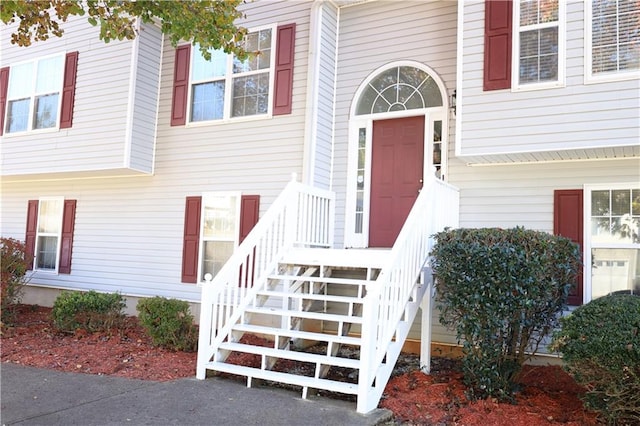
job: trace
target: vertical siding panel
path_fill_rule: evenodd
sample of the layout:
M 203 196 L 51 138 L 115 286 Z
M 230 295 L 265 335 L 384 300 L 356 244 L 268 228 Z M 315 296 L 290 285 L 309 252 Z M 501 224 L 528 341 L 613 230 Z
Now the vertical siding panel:
M 76 200 L 65 200 L 64 204 L 61 239 L 61 248 L 58 272 L 62 274 L 71 274 L 71 269 L 72 250 L 73 242 L 73 236 L 75 224 L 76 204 Z
M 173 87 L 172 111 L 171 116 L 171 126 L 178 126 L 186 124 L 187 103 L 189 80 L 189 66 L 191 47 L 190 45 L 182 45 L 175 49 L 175 61 Z
M 33 269 L 35 252 L 36 235 L 37 229 L 37 224 L 39 201 L 37 200 L 29 200 L 28 203 L 27 215 L 26 230 L 25 243 L 26 247 L 27 267 L 29 270 Z
M 60 128 L 72 128 L 73 114 L 75 99 L 76 79 L 78 59 L 79 53 L 76 51 L 67 53 L 65 61 L 64 79 L 62 97 L 60 116 Z
M 583 248 L 583 190 L 579 189 L 573 190 L 558 190 L 554 191 L 554 234 L 566 237 L 579 245 L 581 253 Z M 581 305 L 583 300 L 583 276 L 581 272 L 577 278 L 576 285 L 570 292 L 568 300 L 568 304 L 573 305 Z
M 3 135 L 4 129 L 4 119 L 6 112 L 7 103 L 8 85 L 10 67 L 5 67 L 0 70 L 0 135 Z
M 197 283 L 198 258 L 200 231 L 201 211 L 201 206 L 202 198 L 199 196 L 186 197 L 184 225 L 183 250 L 182 263 L 182 282 L 187 283 Z
M 512 31 L 512 1 L 492 0 L 485 0 L 485 22 L 484 45 L 484 83 L 483 87 L 485 91 L 503 89 L 511 88 Z
M 277 27 L 275 77 L 273 103 L 273 115 L 277 115 L 290 114 L 292 109 L 292 98 L 293 76 L 295 45 L 295 35 L 296 23 L 284 25 Z

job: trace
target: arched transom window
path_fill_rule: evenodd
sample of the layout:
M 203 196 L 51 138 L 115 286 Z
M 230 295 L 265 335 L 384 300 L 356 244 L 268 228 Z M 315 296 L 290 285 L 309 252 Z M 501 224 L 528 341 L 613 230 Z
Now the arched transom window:
M 384 71 L 371 80 L 360 96 L 356 110 L 356 115 L 364 115 L 442 106 L 443 102 L 440 90 L 436 82 L 423 70 L 409 66 L 398 66 Z

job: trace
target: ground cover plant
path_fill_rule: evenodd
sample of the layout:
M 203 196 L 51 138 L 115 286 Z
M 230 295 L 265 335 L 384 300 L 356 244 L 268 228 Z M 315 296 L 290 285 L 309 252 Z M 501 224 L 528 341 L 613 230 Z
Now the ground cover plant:
M 195 351 L 197 347 L 198 332 L 194 322 L 194 318 L 191 313 L 188 302 L 175 299 L 170 299 L 162 297 L 154 297 L 140 300 L 137 305 L 138 318 L 145 331 L 151 338 L 154 344 L 168 349 L 180 351 Z
M 470 229 L 444 230 L 435 235 L 436 243 L 432 251 L 433 269 L 436 278 L 437 302 L 441 312 L 440 320 L 442 324 L 455 330 L 458 341 L 463 347 L 462 367 L 468 396 L 472 398 L 493 397 L 503 401 L 515 401 L 515 392 L 518 388 L 517 378 L 526 360 L 535 354 L 541 341 L 558 326 L 558 318 L 565 307 L 568 294 L 577 274 L 580 256 L 578 246 L 565 238 L 523 228 L 503 229 L 494 228 Z
M 73 333 L 78 329 L 83 329 L 89 332 L 102 331 L 121 327 L 124 316 L 123 312 L 126 305 L 126 299 L 118 293 L 100 293 L 93 291 L 86 292 L 74 291 L 64 291 L 55 300 L 52 311 L 53 326 L 61 332 Z

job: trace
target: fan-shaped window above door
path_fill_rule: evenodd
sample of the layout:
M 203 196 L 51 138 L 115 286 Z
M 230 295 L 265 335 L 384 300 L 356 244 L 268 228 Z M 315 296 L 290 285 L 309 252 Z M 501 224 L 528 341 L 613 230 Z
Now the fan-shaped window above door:
M 360 96 L 356 110 L 356 115 L 364 115 L 443 106 L 443 102 L 440 89 L 431 76 L 421 69 L 409 66 L 398 66 L 384 71 L 370 81 Z

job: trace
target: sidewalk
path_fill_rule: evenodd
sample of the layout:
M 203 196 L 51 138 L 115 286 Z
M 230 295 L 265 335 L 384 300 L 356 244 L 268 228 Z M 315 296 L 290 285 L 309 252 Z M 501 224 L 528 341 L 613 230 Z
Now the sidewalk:
M 263 425 L 307 425 L 311 426 L 334 425 L 375 425 L 383 423 L 392 417 L 388 410 L 377 409 L 366 415 L 356 413 L 354 403 L 318 397 L 302 400 L 299 393 L 270 387 L 248 388 L 241 382 L 220 378 L 212 378 L 202 381 L 191 378 L 167 382 L 153 382 L 113 377 L 61 372 L 3 363 L 0 367 L 1 383 L 1 396 L 0 424 L 5 425 L 81 425 L 85 426 L 102 425 Z

